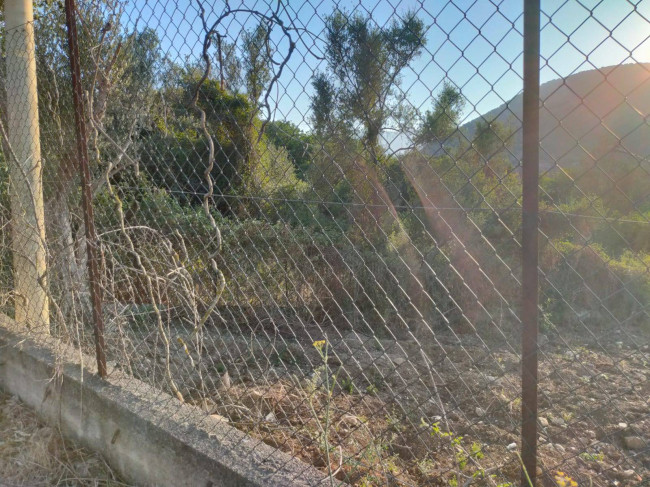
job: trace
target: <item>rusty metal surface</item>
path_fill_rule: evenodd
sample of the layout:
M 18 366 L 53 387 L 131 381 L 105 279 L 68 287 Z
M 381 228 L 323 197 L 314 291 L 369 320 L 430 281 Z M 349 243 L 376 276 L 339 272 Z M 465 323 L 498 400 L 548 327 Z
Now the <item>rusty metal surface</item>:
M 74 112 L 75 119 L 77 154 L 82 193 L 82 204 L 84 219 L 87 254 L 87 260 L 92 307 L 92 311 L 95 339 L 97 369 L 100 377 L 105 378 L 107 374 L 104 338 L 104 327 L 102 309 L 102 295 L 100 282 L 101 278 L 99 268 L 98 243 L 93 213 L 92 188 L 88 157 L 88 143 L 85 119 L 86 113 L 84 106 L 83 91 L 81 83 L 81 77 L 76 19 L 76 9 L 74 0 L 65 0 L 67 34 L 72 84 Z

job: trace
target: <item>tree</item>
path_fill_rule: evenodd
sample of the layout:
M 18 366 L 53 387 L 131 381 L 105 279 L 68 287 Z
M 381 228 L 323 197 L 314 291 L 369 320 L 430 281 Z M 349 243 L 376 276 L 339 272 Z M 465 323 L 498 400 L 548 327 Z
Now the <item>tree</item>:
M 267 132 L 259 138 L 262 122 L 257 115 L 257 109 L 245 94 L 237 94 L 220 88 L 220 80 L 210 76 L 202 82 L 198 90 L 197 105 L 205 114 L 205 125 L 215 147 L 214 164 L 210 176 L 213 186 L 213 202 L 217 209 L 225 215 L 258 213 L 258 199 L 234 198 L 232 196 L 268 196 L 298 183 L 295 172 L 296 158 L 303 164 L 308 164 L 307 145 L 308 135 L 289 122 L 267 122 Z M 187 100 L 193 96 L 202 77 L 201 73 L 193 63 L 185 67 L 173 66 L 168 68 L 175 73 L 167 76 L 168 81 L 159 93 L 162 102 L 152 110 L 150 124 L 142 135 L 141 150 L 137 156 L 147 180 L 155 187 L 169 191 L 177 201 L 185 206 L 199 206 L 210 189 L 206 175 L 209 162 L 208 138 L 204 130 L 196 130 L 200 126 L 194 111 L 189 109 Z M 291 149 L 293 158 L 288 154 Z
M 313 136 L 304 132 L 296 125 L 288 121 L 271 121 L 266 124 L 265 133 L 271 143 L 278 147 L 285 148 L 289 156 L 295 167 L 298 176 L 303 180 L 313 157 Z
M 476 150 L 481 154 L 482 158 L 487 159 L 497 154 L 505 149 L 510 135 L 504 125 L 497 120 L 488 121 L 483 119 L 476 121 L 474 137 L 472 143 Z
M 204 174 L 208 163 L 208 142 L 192 110 L 188 109 L 188 101 L 193 95 L 201 78 L 201 72 L 194 63 L 186 66 L 170 66 L 171 74 L 167 76 L 168 81 L 158 94 L 161 101 L 152 109 L 149 125 L 142 137 L 141 149 L 138 155 L 145 175 L 154 186 L 170 191 L 180 203 L 195 205 L 201 204 L 203 197 L 208 191 L 208 183 Z M 223 213 L 231 213 L 230 202 L 224 196 L 244 192 L 245 182 L 251 169 L 249 148 L 255 144 L 254 134 L 248 129 L 249 124 L 260 125 L 254 114 L 255 109 L 245 95 L 232 93 L 221 89 L 219 80 L 211 77 L 202 82 L 198 93 L 197 106 L 205 112 L 207 129 L 215 145 L 215 164 L 211 176 L 214 186 L 214 202 Z
M 243 60 L 244 74 L 247 93 L 250 100 L 256 106 L 260 98 L 271 78 L 271 52 L 269 42 L 270 28 L 262 22 L 253 30 L 243 32 L 243 47 L 244 55 Z
M 235 43 L 231 43 L 224 40 L 224 35 L 216 34 L 216 39 L 214 43 L 216 46 L 216 62 L 215 64 L 218 68 L 221 88 L 226 89 L 234 93 L 238 92 L 242 81 L 241 76 L 241 61 L 238 57 L 236 51 L 237 47 Z
M 401 73 L 420 53 L 425 44 L 424 25 L 414 12 L 408 12 L 401 18 L 384 27 L 377 26 L 371 17 L 337 10 L 326 19 L 326 57 L 329 69 L 333 74 L 333 81 L 329 87 L 322 76 L 314 81 L 320 108 L 331 94 L 337 94 L 330 98 L 335 101 L 344 119 L 361 123 L 364 130 L 363 139 L 376 164 L 378 156 L 379 137 L 387 122 L 398 110 L 401 100 L 395 89 L 399 87 Z M 323 112 L 313 114 L 318 117 L 327 114 Z
M 324 139 L 326 135 L 332 132 L 334 126 L 335 112 L 335 101 L 336 95 L 334 86 L 327 76 L 323 73 L 316 73 L 312 81 L 312 86 L 314 90 L 314 94 L 311 100 L 312 120 L 314 132 L 319 139 Z
M 416 137 L 416 143 L 420 144 L 437 143 L 441 145 L 458 129 L 458 125 L 465 101 L 460 91 L 455 87 L 449 83 L 445 82 L 441 91 L 435 98 L 433 102 L 433 110 L 426 112 L 421 126 Z
M 316 199 L 323 201 L 334 201 L 338 203 L 346 203 L 352 200 L 354 190 L 351 186 L 349 178 L 355 166 L 354 160 L 361 149 L 358 138 L 354 136 L 350 120 L 346 119 L 342 114 L 338 102 L 338 93 L 331 79 L 325 73 L 317 73 L 311 81 L 314 92 L 311 102 L 314 142 L 311 160 L 307 173 L 307 178 L 311 183 Z M 335 218 L 345 216 L 345 211 L 336 205 L 328 205 L 324 203 L 321 207 L 325 214 Z
M 472 146 L 476 152 L 478 157 L 478 164 L 483 166 L 485 175 L 489 177 L 494 176 L 498 176 L 503 170 L 503 166 L 509 166 L 508 162 L 507 153 L 512 140 L 512 129 L 497 120 L 488 121 L 483 119 L 476 122 L 474 136 L 472 142 Z

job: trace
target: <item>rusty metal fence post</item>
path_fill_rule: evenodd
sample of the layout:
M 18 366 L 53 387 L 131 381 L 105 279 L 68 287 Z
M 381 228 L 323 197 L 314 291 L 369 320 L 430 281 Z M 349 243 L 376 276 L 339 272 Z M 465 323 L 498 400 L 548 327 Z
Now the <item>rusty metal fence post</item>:
M 538 324 L 538 210 L 539 206 L 538 191 L 539 169 L 539 102 L 540 38 L 540 0 L 524 0 L 524 31 L 523 48 L 524 58 L 523 118 L 522 231 L 522 321 L 523 325 L 522 342 L 522 416 L 521 435 L 522 439 L 521 452 L 523 468 L 522 475 L 522 485 L 535 484 L 537 473 L 537 420 L 538 366 L 537 346 Z
M 77 152 L 82 190 L 82 200 L 84 219 L 86 244 L 88 259 L 88 267 L 92 305 L 98 374 L 103 378 L 107 376 L 104 340 L 104 332 L 101 297 L 100 278 L 97 253 L 98 249 L 98 241 L 96 233 L 93 214 L 91 181 L 89 168 L 86 127 L 84 119 L 85 115 L 79 60 L 79 53 L 74 0 L 66 0 L 65 5 L 68 43 L 72 82 Z

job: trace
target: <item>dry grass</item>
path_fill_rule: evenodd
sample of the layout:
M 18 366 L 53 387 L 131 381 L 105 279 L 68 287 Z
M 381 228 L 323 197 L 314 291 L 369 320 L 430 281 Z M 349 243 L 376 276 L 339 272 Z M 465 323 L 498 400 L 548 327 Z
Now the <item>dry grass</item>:
M 63 438 L 59 431 L 42 423 L 31 409 L 20 402 L 17 398 L 0 391 L 0 486 L 124 486 L 128 484 L 120 482 L 101 456 L 78 447 L 72 442 Z

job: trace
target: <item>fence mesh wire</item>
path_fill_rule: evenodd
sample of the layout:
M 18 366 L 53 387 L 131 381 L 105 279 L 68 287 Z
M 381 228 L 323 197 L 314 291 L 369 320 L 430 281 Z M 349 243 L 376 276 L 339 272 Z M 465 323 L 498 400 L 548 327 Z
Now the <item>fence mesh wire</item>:
M 98 231 L 105 347 L 110 377 L 123 374 L 155 387 L 170 404 L 187 403 L 250 434 L 258 442 L 242 442 L 238 448 L 255 450 L 262 441 L 314 467 L 334 481 L 358 485 L 515 485 L 520 481 L 521 335 L 522 1 L 430 2 L 247 2 L 241 5 L 193 0 L 147 1 L 83 0 L 76 7 L 95 222 Z M 650 480 L 649 362 L 650 358 L 650 166 L 648 145 L 650 94 L 650 5 L 641 1 L 542 1 L 541 21 L 540 186 L 539 485 L 639 485 Z M 35 28 L 47 272 L 38 282 L 49 299 L 49 327 L 32 329 L 93 353 L 93 323 L 64 10 L 57 2 L 37 2 Z M 21 261 L 11 243 L 12 220 L 30 212 L 31 200 L 10 197 L 10 187 L 25 192 L 6 130 L 0 167 L 1 309 L 12 317 L 21 307 L 14 291 Z M 22 81 L 3 69 L 2 120 L 5 129 L 12 85 Z

